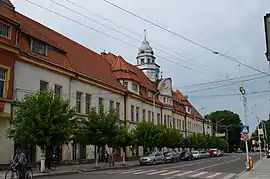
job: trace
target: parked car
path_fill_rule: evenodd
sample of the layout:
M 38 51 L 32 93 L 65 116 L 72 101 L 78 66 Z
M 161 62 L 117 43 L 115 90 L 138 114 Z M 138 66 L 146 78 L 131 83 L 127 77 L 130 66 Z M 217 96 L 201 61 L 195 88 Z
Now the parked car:
M 210 157 L 210 153 L 206 151 L 201 151 L 201 158 L 209 158 Z
M 164 163 L 164 157 L 163 153 L 159 152 L 151 152 L 153 153 L 148 153 L 148 155 L 141 157 L 139 160 L 140 165 L 143 165 L 148 164 L 153 165 L 157 164 Z
M 191 152 L 189 152 L 185 151 L 187 152 L 182 152 L 180 155 L 180 160 L 194 160 L 194 158 Z
M 217 157 L 218 151 L 218 149 L 210 149 L 209 153 L 210 151 L 210 154 L 213 153 L 213 156 L 216 157 Z
M 169 151 L 171 152 L 165 152 L 164 155 L 165 163 L 173 163 L 181 161 L 180 160 L 179 153 L 178 153 L 174 151 Z
M 218 150 L 217 153 L 217 155 L 215 156 L 219 157 L 224 155 L 224 152 L 220 150 Z
M 198 151 L 193 151 L 191 152 L 195 160 L 196 159 L 200 159 L 201 157 L 201 153 Z

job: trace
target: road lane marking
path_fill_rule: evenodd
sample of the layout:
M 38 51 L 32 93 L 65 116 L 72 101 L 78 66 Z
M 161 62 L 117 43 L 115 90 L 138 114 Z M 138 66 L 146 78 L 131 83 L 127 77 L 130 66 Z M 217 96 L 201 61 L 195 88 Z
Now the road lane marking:
M 202 172 L 189 176 L 192 177 L 197 177 L 207 173 L 209 172 Z
M 236 175 L 237 174 L 231 173 L 229 174 L 222 179 L 229 179 Z
M 131 173 L 137 175 L 138 174 L 142 174 L 150 172 L 153 172 L 157 170 L 145 170 L 147 171 L 142 171 L 134 173 Z
M 210 168 L 221 165 L 228 163 L 230 163 L 241 159 L 239 158 L 237 158 L 235 159 L 223 162 L 216 164 L 215 164 L 201 168 L 200 168 L 196 170 L 193 171 L 199 171 L 205 169 Z
M 147 173 L 147 175 L 151 175 L 156 174 L 167 172 L 169 170 L 162 170 L 160 171 L 153 172 L 151 173 Z
M 122 172 L 122 174 L 130 174 L 128 173 L 143 171 L 141 170 L 129 170 L 125 172 Z
M 222 174 L 223 173 L 218 173 L 220 172 L 216 173 L 205 178 L 213 178 L 217 176 Z
M 179 172 L 181 172 L 181 170 L 176 170 L 174 171 L 173 171 L 161 174 L 160 175 L 164 176 L 172 174 Z
M 195 172 L 193 171 L 188 171 L 186 172 L 174 175 L 175 176 L 181 176 L 189 174 Z

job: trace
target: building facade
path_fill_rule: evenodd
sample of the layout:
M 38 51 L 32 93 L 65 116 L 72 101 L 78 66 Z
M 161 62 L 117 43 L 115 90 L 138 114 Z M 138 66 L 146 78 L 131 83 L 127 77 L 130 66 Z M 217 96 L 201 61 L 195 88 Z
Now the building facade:
M 76 107 L 77 115 L 86 116 L 90 108 L 96 107 L 98 111 L 100 104 L 104 105 L 105 109 L 114 108 L 119 111 L 120 120 L 129 127 L 130 130 L 134 129 L 138 123 L 144 120 L 152 121 L 156 124 L 163 124 L 170 128 L 174 128 L 180 130 L 185 137 L 194 133 L 211 134 L 211 124 L 203 119 L 199 112 L 190 104 L 188 97 L 183 95 L 179 90 L 173 91 L 172 86 L 172 78 L 159 78 L 160 68 L 156 63 L 154 52 L 145 36 L 137 56 L 137 65 L 132 65 L 120 56 L 110 53 L 104 53 L 98 54 L 31 19 L 15 11 L 14 6 L 7 0 L 0 0 L 0 101 L 0 164 L 5 164 L 10 162 L 13 156 L 14 148 L 21 146 L 6 138 L 6 132 L 10 124 L 12 117 L 12 112 L 16 105 L 16 101 L 23 99 L 26 94 L 51 89 L 56 93 L 61 95 L 70 100 L 72 106 Z M 77 143 L 78 144 L 62 145 L 55 146 L 51 149 L 60 156 L 60 161 L 74 161 L 95 158 L 95 146 L 87 146 Z M 30 161 L 34 162 L 40 160 L 40 149 L 36 146 L 29 147 Z M 143 151 L 142 146 L 134 151 L 128 152 L 128 156 L 137 155 L 142 155 Z M 108 150 L 104 147 L 103 151 Z

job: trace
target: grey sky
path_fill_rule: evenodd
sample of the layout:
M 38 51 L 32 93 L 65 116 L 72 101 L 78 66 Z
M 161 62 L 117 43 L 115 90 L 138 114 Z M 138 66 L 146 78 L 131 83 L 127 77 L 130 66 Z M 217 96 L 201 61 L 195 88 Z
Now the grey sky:
M 268 71 L 268 66 L 265 57 L 265 45 L 263 17 L 270 6 L 270 0 L 225 0 L 220 1 L 210 0 L 190 0 L 186 1 L 180 0 L 159 1 L 155 0 L 111 0 L 109 1 L 116 4 L 155 22 L 175 32 L 214 49 L 237 58 L 237 60 L 263 71 Z M 216 56 L 207 51 L 134 17 L 127 14 L 107 4 L 101 0 L 71 0 L 95 13 L 107 18 L 143 36 L 143 30 L 147 28 L 147 37 L 153 47 L 157 44 L 167 47 L 164 51 L 179 56 L 185 60 L 182 60 L 156 50 L 154 52 L 158 55 L 180 63 L 193 69 L 183 68 L 181 65 L 157 58 L 157 63 L 160 65 L 165 77 L 171 77 L 173 80 L 173 86 L 178 88 L 185 93 L 202 88 L 209 87 L 207 86 L 188 88 L 180 88 L 182 86 L 221 79 L 225 79 L 239 76 L 239 72 L 237 64 L 219 56 Z M 128 61 L 134 64 L 136 63 L 136 56 L 138 49 L 127 45 L 81 26 L 33 5 L 24 0 L 13 0 L 14 5 L 18 11 L 36 20 L 99 53 L 104 50 L 118 54 L 122 56 Z M 207 98 L 202 96 L 207 95 L 230 93 L 238 93 L 238 85 L 231 86 L 188 94 L 192 102 L 198 109 L 205 108 L 202 112 L 204 114 L 221 109 L 228 109 L 242 115 L 240 100 L 240 96 L 214 97 Z M 86 24 L 108 34 L 139 47 L 140 42 L 114 32 L 110 29 L 101 26 L 85 18 L 75 14 L 50 2 L 49 0 L 30 0 L 48 8 Z M 254 105 L 257 104 L 257 114 L 262 119 L 267 118 L 270 105 L 269 100 L 269 93 L 265 93 L 258 95 L 252 95 L 248 96 L 249 113 L 248 118 L 252 129 L 256 124 L 254 113 Z M 143 39 L 114 25 L 116 24 L 109 23 L 86 11 L 78 8 L 68 3 L 64 0 L 55 0 L 58 2 L 116 29 L 136 38 Z M 247 92 L 266 90 L 270 87 L 268 81 L 270 77 L 265 77 L 257 80 L 244 83 Z M 240 66 L 240 75 L 246 75 L 253 74 L 258 72 Z M 177 51 L 177 55 L 173 53 Z

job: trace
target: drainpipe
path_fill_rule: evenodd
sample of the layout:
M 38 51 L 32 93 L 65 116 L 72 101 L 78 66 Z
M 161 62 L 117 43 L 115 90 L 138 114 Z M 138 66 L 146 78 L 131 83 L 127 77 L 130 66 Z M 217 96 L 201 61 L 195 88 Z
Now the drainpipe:
M 126 92 L 124 96 L 124 125 L 127 126 L 127 103 L 128 93 Z
M 186 113 L 184 117 L 185 121 L 184 119 L 185 123 L 185 137 L 186 139 L 188 135 L 187 134 L 187 115 Z

